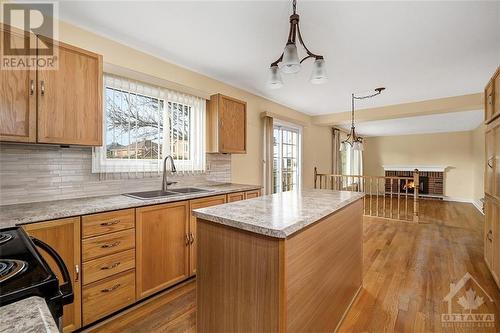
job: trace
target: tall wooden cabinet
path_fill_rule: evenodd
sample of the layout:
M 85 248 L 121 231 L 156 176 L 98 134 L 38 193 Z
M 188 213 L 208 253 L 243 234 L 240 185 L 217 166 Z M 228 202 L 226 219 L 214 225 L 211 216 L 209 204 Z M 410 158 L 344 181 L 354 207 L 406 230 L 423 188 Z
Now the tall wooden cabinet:
M 5 33 L 16 43 L 22 43 L 27 39 L 32 39 L 31 43 L 53 45 L 58 51 L 56 70 L 38 67 L 25 70 L 11 70 L 1 69 L 0 74 L 0 141 L 32 143 L 45 143 L 69 145 L 101 146 L 102 142 L 102 56 L 73 46 L 44 37 L 31 35 L 25 37 L 22 32 L 4 25 L 0 25 L 1 38 Z
M 485 196 L 485 214 L 484 237 L 484 250 L 485 260 L 491 272 L 499 287 L 500 287 L 500 67 L 485 87 L 485 120 L 486 124 L 485 141 L 486 145 L 485 150 L 485 182 L 484 186 Z
M 65 305 L 63 309 L 63 332 L 71 332 L 81 327 L 81 276 L 80 272 L 81 266 L 80 235 L 80 218 L 76 217 L 25 225 L 24 228 L 28 234 L 43 241 L 53 248 L 60 255 L 69 271 L 71 277 L 74 296 L 74 300 L 72 304 Z M 41 253 L 49 265 L 56 274 L 60 282 L 62 282 L 62 275 L 55 261 L 47 254 L 43 250 L 39 249 Z
M 212 153 L 222 153 L 245 154 L 247 141 L 246 108 L 246 102 L 220 94 L 211 95 L 210 99 L 207 103 L 207 152 Z
M 189 248 L 190 244 L 189 229 L 189 202 L 183 201 L 138 208 L 136 210 L 136 293 L 137 299 L 143 298 L 189 277 Z

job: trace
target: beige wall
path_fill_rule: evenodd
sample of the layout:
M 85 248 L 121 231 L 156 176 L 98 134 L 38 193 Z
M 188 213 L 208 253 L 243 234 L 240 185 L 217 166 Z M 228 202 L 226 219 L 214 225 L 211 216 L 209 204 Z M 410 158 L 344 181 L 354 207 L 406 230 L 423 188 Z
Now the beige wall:
M 366 143 L 364 155 L 364 174 L 369 175 L 384 175 L 383 165 L 420 165 L 424 166 L 441 165 L 449 167 L 445 177 L 445 195 L 455 200 L 474 201 L 480 197 L 482 178 L 480 174 L 482 155 L 477 151 L 484 143 L 484 137 L 481 145 L 479 136 L 480 129 L 473 131 L 448 133 L 379 137 L 366 138 Z
M 103 55 L 104 62 L 117 65 L 204 91 L 210 94 L 221 93 L 247 101 L 247 125 L 248 129 L 247 146 L 247 154 L 241 155 L 232 155 L 232 181 L 237 183 L 262 184 L 263 124 L 259 114 L 264 111 L 284 116 L 288 119 L 293 119 L 305 124 L 303 131 L 303 186 L 312 187 L 313 168 L 316 164 L 320 170 L 330 171 L 331 141 L 329 128 L 312 125 L 310 116 L 293 110 L 255 95 L 200 74 L 175 65 L 90 32 L 61 21 L 59 35 L 61 41 L 90 50 Z

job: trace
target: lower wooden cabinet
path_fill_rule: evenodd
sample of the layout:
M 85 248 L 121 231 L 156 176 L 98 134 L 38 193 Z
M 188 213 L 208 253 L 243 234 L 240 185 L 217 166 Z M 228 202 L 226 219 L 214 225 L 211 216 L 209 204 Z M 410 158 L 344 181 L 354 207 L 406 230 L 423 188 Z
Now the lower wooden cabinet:
M 83 291 L 83 324 L 87 325 L 101 318 L 135 302 L 135 271 L 132 270 L 115 275 L 109 278 L 84 286 Z
M 491 197 L 486 197 L 485 206 L 484 242 L 484 254 L 485 260 L 500 289 L 500 202 Z
M 136 209 L 136 295 L 138 299 L 145 297 L 187 278 L 189 274 L 189 247 L 190 243 L 189 232 L 189 202 L 184 201 L 145 207 Z
M 81 265 L 80 240 L 80 218 L 76 217 L 25 225 L 23 227 L 29 235 L 41 240 L 53 248 L 62 258 L 71 276 L 74 295 L 74 302 L 63 307 L 63 332 L 71 332 L 81 327 L 81 293 L 80 270 Z M 60 281 L 62 281 L 62 274 L 54 260 L 47 254 L 43 250 L 39 250 Z
M 193 214 L 193 210 L 196 209 L 208 207 L 226 203 L 226 195 L 221 195 L 199 199 L 193 200 L 190 201 L 190 238 L 189 261 L 189 267 L 190 275 L 194 275 L 196 272 L 196 247 L 197 243 L 196 224 L 196 218 Z
M 252 190 L 254 191 L 249 191 L 245 192 L 245 199 L 250 199 L 258 197 L 260 197 L 261 193 L 261 191 L 259 190 Z

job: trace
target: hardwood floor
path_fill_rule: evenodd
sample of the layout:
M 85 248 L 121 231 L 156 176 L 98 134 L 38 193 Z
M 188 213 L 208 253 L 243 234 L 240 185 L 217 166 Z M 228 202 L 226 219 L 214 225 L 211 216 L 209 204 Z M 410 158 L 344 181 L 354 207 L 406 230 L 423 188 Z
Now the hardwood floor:
M 363 289 L 347 314 L 338 332 L 485 332 L 500 332 L 500 291 L 496 286 L 483 259 L 482 231 L 483 217 L 472 204 L 436 201 L 422 201 L 421 210 L 422 223 L 418 224 L 391 221 L 375 218 L 364 217 L 364 278 Z M 89 330 L 91 332 L 195 332 L 195 282 L 189 282 L 171 291 L 161 294 L 138 307 Z M 493 298 L 494 303 L 490 303 L 486 296 L 469 280 L 464 289 L 472 287 L 482 296 L 485 302 L 480 309 L 484 313 L 493 313 L 495 317 L 495 327 L 465 327 L 461 326 L 443 327 L 440 315 L 447 312 L 447 303 L 442 300 L 449 293 L 450 283 L 458 281 L 468 272 L 475 278 L 487 294 Z M 458 312 L 460 307 L 456 299 L 453 299 L 453 312 Z

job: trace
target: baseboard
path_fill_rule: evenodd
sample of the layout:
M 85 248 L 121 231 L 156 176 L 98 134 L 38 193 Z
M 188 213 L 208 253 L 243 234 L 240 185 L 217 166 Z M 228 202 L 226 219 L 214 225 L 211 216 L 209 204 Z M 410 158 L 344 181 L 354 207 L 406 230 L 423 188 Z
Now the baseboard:
M 477 208 L 480 213 L 484 215 L 483 206 L 483 204 L 481 200 L 476 200 L 472 202 L 475 207 Z

